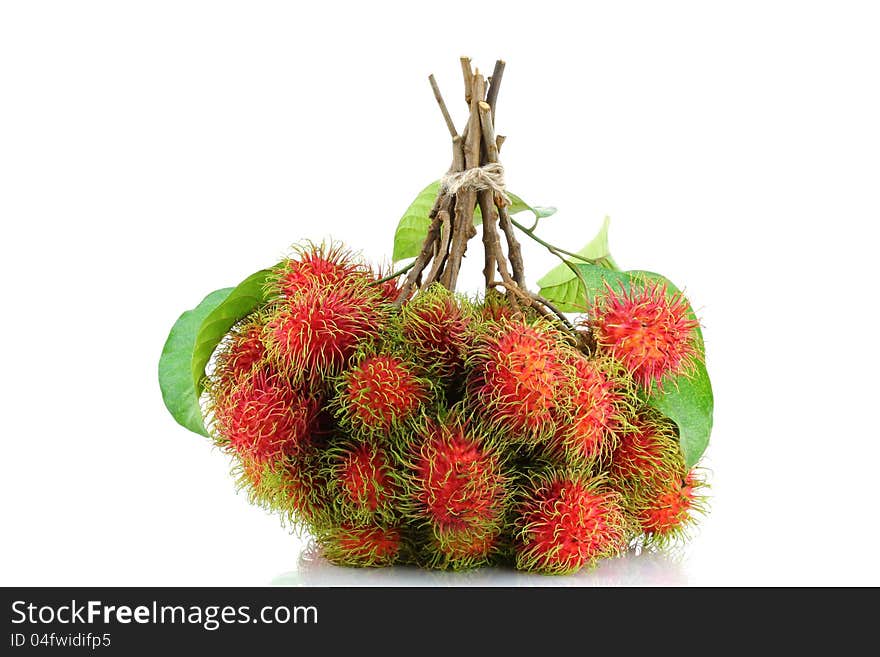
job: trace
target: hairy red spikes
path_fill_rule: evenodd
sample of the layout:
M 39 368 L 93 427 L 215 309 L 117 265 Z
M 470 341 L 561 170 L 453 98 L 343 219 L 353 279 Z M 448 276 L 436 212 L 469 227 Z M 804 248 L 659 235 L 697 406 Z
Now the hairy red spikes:
M 492 424 L 527 437 L 540 435 L 554 429 L 557 401 L 571 377 L 564 364 L 565 357 L 556 342 L 547 332 L 536 327 L 516 322 L 503 322 L 498 333 L 484 336 L 475 363 L 475 372 L 471 387 L 475 403 L 485 406 L 488 419 Z
M 263 463 L 291 454 L 303 443 L 309 439 L 319 403 L 300 389 L 292 387 L 284 377 L 258 370 L 251 377 L 225 393 L 217 393 L 213 407 L 216 432 L 221 442 L 228 445 L 247 460 Z
M 592 325 L 597 343 L 627 368 L 638 383 L 645 387 L 659 385 L 665 378 L 687 372 L 699 356 L 696 333 L 699 322 L 691 316 L 688 303 L 680 292 L 669 293 L 665 284 L 648 283 L 643 286 L 617 290 L 608 285 L 605 294 L 597 299 L 594 309 Z
M 594 563 L 597 559 L 615 554 L 624 547 L 626 540 L 626 522 L 618 494 L 595 480 L 587 480 L 574 476 L 556 474 L 534 484 L 521 506 L 519 524 L 517 555 L 518 568 L 556 573 L 571 573 Z
M 403 421 L 413 417 L 428 398 L 428 384 L 414 375 L 406 362 L 396 356 L 381 354 L 366 357 L 352 370 L 345 374 L 338 401 L 342 415 L 353 427 L 369 432 L 386 432 Z

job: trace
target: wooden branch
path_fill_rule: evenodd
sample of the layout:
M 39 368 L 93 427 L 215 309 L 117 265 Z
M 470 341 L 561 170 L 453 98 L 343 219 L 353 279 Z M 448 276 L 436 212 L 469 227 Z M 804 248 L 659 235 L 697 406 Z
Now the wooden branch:
M 484 248 L 484 267 L 483 272 L 487 291 L 491 289 L 494 284 L 495 271 L 498 265 L 497 260 L 497 255 L 492 242 L 492 232 L 497 221 L 497 210 L 494 204 L 493 194 L 491 190 L 481 190 L 478 197 L 483 221 L 482 239 Z M 497 239 L 497 232 L 494 237 Z
M 456 135 L 453 139 L 453 157 L 451 170 L 454 172 L 459 172 L 464 170 L 464 155 L 462 138 Z
M 471 61 L 469 57 L 461 57 L 460 62 L 464 80 L 465 96 L 465 102 L 470 106 L 472 98 L 471 96 L 473 83 L 473 74 L 471 65 Z
M 450 116 L 447 108 L 439 88 L 433 75 L 434 74 L 429 75 L 429 79 L 433 92 L 449 131 L 453 139 L 457 138 L 458 134 L 453 121 Z
M 498 151 L 500 151 L 502 146 L 506 139 L 507 138 L 503 135 L 497 135 L 496 138 L 496 147 Z
M 494 118 L 496 111 L 496 106 L 498 94 L 500 87 L 505 67 L 505 62 L 502 60 L 497 60 L 493 72 L 486 100 L 490 107 L 493 119 L 493 126 L 494 124 Z
M 447 260 L 449 244 L 451 235 L 451 220 L 449 212 L 445 209 L 438 212 L 441 222 L 441 231 L 439 244 L 435 242 L 437 245 L 437 252 L 434 258 L 430 272 L 423 282 L 423 288 L 426 288 L 436 281 L 437 281 Z
M 520 244 L 516 238 L 506 205 L 505 201 L 500 195 L 496 195 L 495 202 L 499 211 L 499 223 L 507 241 L 508 247 L 508 255 L 513 271 L 513 277 L 515 281 L 522 289 L 526 289 L 524 273 L 524 264 Z M 486 101 L 478 104 L 483 135 L 487 148 L 488 161 L 492 163 L 498 163 L 498 152 L 491 107 Z
M 466 249 L 468 240 L 476 234 L 474 226 L 474 213 L 477 203 L 477 193 L 471 189 L 460 189 L 457 194 L 454 214 L 451 243 L 449 247 L 449 256 L 439 282 L 454 292 L 461 265 Z M 485 93 L 485 81 L 478 69 L 472 77 L 471 102 L 471 110 L 468 123 L 467 136 L 464 146 L 465 169 L 474 168 L 480 166 L 480 155 L 481 135 L 478 103 Z
M 494 132 L 494 124 L 491 107 L 488 102 L 480 101 L 478 107 L 480 116 L 483 139 L 486 149 L 488 162 L 494 163 L 498 162 L 499 155 L 497 143 Z

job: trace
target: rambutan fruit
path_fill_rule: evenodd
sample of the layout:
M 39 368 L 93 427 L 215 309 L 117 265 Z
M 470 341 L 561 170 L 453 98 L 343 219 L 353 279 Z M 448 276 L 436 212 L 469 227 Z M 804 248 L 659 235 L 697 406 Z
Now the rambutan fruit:
M 555 329 L 538 322 L 531 324 L 504 320 L 480 335 L 473 351 L 467 359 L 472 372 L 468 384 L 468 393 L 473 405 L 480 407 L 487 422 L 501 429 L 511 432 L 515 438 L 528 442 L 541 439 L 552 433 L 555 428 L 558 401 L 574 376 L 567 362 L 566 353 L 554 333 Z
M 685 535 L 687 529 L 694 521 L 693 513 L 704 511 L 704 497 L 698 494 L 698 489 L 703 483 L 692 470 L 682 479 L 671 479 L 649 500 L 641 505 L 636 511 L 636 517 L 649 542 L 662 545 L 669 543 Z
M 488 530 L 470 530 L 446 529 L 433 532 L 427 540 L 427 555 L 424 561 L 429 568 L 459 570 L 479 567 L 490 563 L 493 556 L 497 553 L 500 529 Z
M 635 419 L 627 430 L 621 434 L 620 441 L 611 458 L 609 473 L 614 485 L 626 496 L 628 506 L 637 506 L 652 498 L 671 481 L 682 480 L 687 476 L 687 469 L 674 427 L 670 421 L 650 414 L 646 412 Z
M 316 382 L 343 369 L 360 344 L 377 336 L 387 323 L 390 306 L 382 301 L 380 291 L 364 281 L 351 280 L 337 285 L 314 286 L 301 290 L 284 302 L 278 304 L 269 315 L 262 337 L 270 361 L 281 371 L 298 381 L 304 380 Z
M 318 538 L 324 556 L 332 563 L 343 566 L 376 567 L 392 565 L 397 559 L 402 546 L 401 533 L 395 528 L 387 528 L 374 525 L 357 525 L 345 524 L 338 527 L 333 527 L 319 532 Z
M 571 465 L 586 466 L 598 460 L 606 460 L 617 444 L 618 436 L 631 395 L 625 383 L 627 379 L 618 372 L 619 366 L 608 359 L 590 359 L 578 353 L 571 358 L 575 377 L 569 389 L 569 398 L 558 408 L 562 418 L 558 422 L 558 429 L 547 445 L 549 450 L 556 458 Z
M 484 322 L 521 321 L 527 322 L 535 320 L 538 316 L 533 309 L 529 308 L 524 309 L 512 303 L 508 297 L 496 290 L 487 290 L 483 299 L 475 308 L 477 317 Z
M 642 285 L 617 290 L 607 283 L 605 293 L 596 299 L 591 317 L 592 333 L 599 347 L 624 365 L 637 383 L 648 389 L 660 385 L 667 378 L 690 371 L 697 359 L 701 357 L 697 332 L 700 323 L 692 316 L 688 302 L 680 292 L 670 292 L 664 283 L 649 281 Z
M 209 389 L 213 418 L 212 427 L 215 439 L 220 445 L 237 453 L 245 460 L 260 464 L 275 460 L 291 454 L 309 438 L 319 402 L 300 388 L 291 386 L 285 377 L 263 370 L 257 370 L 230 389 L 217 388 Z
M 501 526 L 509 497 L 509 480 L 501 453 L 473 430 L 469 422 L 455 418 L 448 418 L 441 423 L 430 420 L 422 427 L 410 449 L 408 472 L 404 480 L 409 512 L 414 518 L 428 525 L 440 541 L 454 539 L 466 543 L 492 535 Z
M 312 441 L 307 441 L 293 454 L 274 461 L 262 463 L 251 460 L 240 459 L 238 469 L 239 487 L 247 491 L 250 502 L 280 514 L 283 521 L 292 525 L 310 527 L 327 522 L 330 514 L 332 497 L 325 474 L 322 450 Z
M 270 289 L 281 296 L 291 298 L 312 287 L 333 287 L 358 278 L 367 278 L 367 268 L 361 263 L 357 262 L 353 254 L 340 244 L 307 244 L 294 246 L 296 257 L 285 259 L 273 273 L 269 283 Z
M 398 356 L 387 353 L 365 355 L 355 366 L 340 377 L 334 404 L 337 416 L 343 425 L 368 435 L 386 434 L 406 421 L 415 417 L 431 396 L 431 385 L 428 380 L 415 375 L 413 365 Z
M 221 387 L 227 387 L 252 373 L 254 369 L 264 364 L 266 351 L 261 338 L 264 324 L 262 317 L 258 314 L 253 314 L 234 327 L 223 341 L 217 351 L 214 363 L 213 377 L 215 384 Z
M 471 319 L 461 302 L 457 300 L 453 293 L 439 285 L 434 285 L 422 292 L 403 307 L 402 312 L 401 330 L 404 339 L 420 363 L 440 377 L 448 379 L 463 372 L 464 358 L 469 341 L 469 328 Z
M 616 555 L 625 547 L 628 536 L 628 525 L 619 494 L 608 486 L 601 478 L 587 478 L 576 473 L 552 472 L 530 482 L 523 493 L 516 522 L 516 565 L 518 569 L 558 574 L 574 573 L 585 566 L 593 566 L 598 559 Z
M 370 442 L 345 441 L 328 449 L 328 457 L 330 464 L 330 473 L 329 478 L 333 484 L 336 498 L 345 516 L 361 521 L 375 517 L 392 518 L 394 514 L 394 504 L 397 487 L 392 472 L 394 464 L 390 455 L 384 447 Z

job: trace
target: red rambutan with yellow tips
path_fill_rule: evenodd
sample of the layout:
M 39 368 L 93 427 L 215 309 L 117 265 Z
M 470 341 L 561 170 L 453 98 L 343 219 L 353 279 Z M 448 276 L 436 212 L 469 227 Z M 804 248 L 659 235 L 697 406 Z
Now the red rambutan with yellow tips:
M 567 362 L 567 354 L 555 329 L 541 322 L 526 324 L 521 322 L 503 320 L 482 333 L 467 361 L 471 371 L 467 390 L 473 404 L 480 407 L 487 421 L 500 429 L 511 432 L 512 437 L 528 442 L 541 439 L 552 433 L 556 427 L 557 406 L 574 376 Z
M 459 301 L 452 292 L 439 285 L 434 285 L 422 292 L 404 306 L 402 310 L 401 327 L 402 336 L 420 363 L 441 377 L 448 379 L 462 373 L 464 366 L 464 356 L 468 346 L 471 318 L 465 308 L 463 301 Z
M 598 346 L 623 364 L 639 384 L 648 389 L 661 385 L 664 380 L 690 371 L 701 354 L 698 333 L 699 322 L 693 317 L 689 304 L 680 291 L 670 292 L 665 283 L 647 280 L 644 284 L 616 289 L 607 283 L 605 293 L 596 299 L 591 317 L 592 332 Z
M 377 337 L 388 321 L 390 306 L 382 301 L 380 292 L 368 283 L 356 280 L 335 285 L 315 286 L 302 290 L 284 302 L 277 304 L 269 315 L 262 337 L 270 361 L 281 371 L 298 381 L 304 380 L 316 383 L 342 370 L 361 344 Z
M 401 550 L 402 542 L 400 531 L 396 528 L 373 525 L 361 525 L 343 524 L 345 525 L 325 529 L 319 533 L 318 539 L 323 555 L 332 563 L 343 566 L 378 567 L 391 565 L 397 560 Z
M 368 435 L 386 435 L 417 415 L 431 397 L 432 387 L 429 380 L 416 376 L 414 366 L 404 358 L 390 353 L 374 353 L 365 355 L 349 370 L 340 377 L 334 401 L 337 416 L 343 426 Z
M 307 244 L 294 246 L 295 257 L 286 259 L 276 268 L 269 280 L 269 289 L 275 293 L 284 297 L 294 297 L 303 291 L 315 286 L 336 286 L 352 280 L 368 278 L 368 270 L 365 265 L 357 261 L 352 253 L 340 244 Z
M 237 469 L 239 488 L 246 491 L 251 503 L 279 513 L 286 524 L 308 527 L 328 522 L 331 511 L 332 495 L 322 466 L 323 450 L 310 439 L 293 454 L 276 460 L 263 463 L 239 458 Z
M 499 451 L 473 429 L 471 423 L 457 417 L 450 417 L 441 422 L 427 420 L 416 436 L 409 449 L 407 471 L 403 481 L 409 515 L 428 526 L 439 540 L 457 533 L 457 539 L 467 541 L 492 534 L 500 527 L 509 499 L 509 480 L 503 458 Z
M 500 529 L 471 530 L 446 529 L 433 531 L 426 541 L 426 556 L 423 560 L 427 567 L 438 569 L 448 569 L 457 570 L 474 568 L 489 564 L 498 551 Z
M 617 555 L 625 546 L 629 536 L 629 524 L 623 509 L 620 495 L 599 478 L 589 478 L 575 472 L 551 472 L 529 482 L 523 493 L 515 523 L 516 555 L 516 568 L 555 574 L 573 573 L 586 566 L 593 566 L 598 559 Z
M 557 458 L 568 464 L 585 466 L 598 460 L 605 461 L 617 445 L 619 432 L 624 422 L 624 417 L 631 403 L 632 391 L 628 390 L 627 379 L 619 370 L 620 366 L 608 358 L 592 359 L 576 353 L 571 359 L 575 379 L 569 389 L 569 398 L 560 407 L 559 411 L 563 418 L 558 423 L 559 428 L 548 443 L 548 450 Z
M 254 314 L 238 324 L 231 330 L 217 351 L 214 363 L 213 377 L 217 385 L 224 386 L 233 385 L 236 381 L 251 374 L 255 368 L 260 367 L 265 363 L 266 350 L 261 338 L 264 325 L 263 318 L 258 314 Z
M 651 498 L 670 481 L 683 480 L 687 474 L 687 470 L 674 425 L 667 419 L 651 414 L 646 411 L 636 418 L 628 429 L 621 434 L 619 444 L 612 455 L 609 473 L 616 487 L 623 492 L 629 505 L 638 505 Z
M 327 449 L 330 466 L 329 478 L 333 483 L 335 496 L 345 516 L 357 520 L 362 521 L 376 517 L 390 518 L 394 516 L 394 505 L 397 488 L 393 473 L 394 464 L 391 456 L 385 448 L 372 442 L 344 441 Z
M 301 388 L 292 386 L 285 377 L 264 369 L 258 369 L 229 389 L 209 387 L 210 407 L 213 417 L 212 428 L 216 443 L 237 453 L 242 459 L 260 464 L 279 459 L 294 452 L 309 439 L 318 407 L 318 401 Z
M 688 528 L 695 522 L 694 512 L 702 513 L 705 509 L 705 499 L 699 492 L 699 488 L 705 484 L 693 470 L 682 479 L 675 478 L 667 481 L 652 498 L 645 502 L 636 510 L 635 515 L 649 543 L 664 545 L 684 537 Z
M 540 316 L 531 308 L 522 308 L 513 304 L 507 296 L 494 289 L 486 291 L 483 301 L 475 306 L 475 315 L 483 322 L 492 322 L 513 321 L 526 322 L 534 320 Z

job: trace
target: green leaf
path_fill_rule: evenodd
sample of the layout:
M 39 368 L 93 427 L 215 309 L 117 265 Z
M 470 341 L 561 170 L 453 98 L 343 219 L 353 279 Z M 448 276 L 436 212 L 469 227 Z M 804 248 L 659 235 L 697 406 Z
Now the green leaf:
M 429 215 L 440 188 L 440 181 L 435 181 L 424 188 L 410 205 L 399 222 L 395 232 L 392 260 L 396 262 L 418 256 L 430 224 Z
M 689 468 L 694 466 L 703 454 L 708 444 L 713 422 L 714 399 L 710 380 L 704 363 L 700 361 L 697 365 L 695 371 L 681 376 L 665 385 L 662 390 L 654 390 L 647 400 L 649 404 L 676 423 L 679 429 L 681 447 Z
M 430 225 L 429 215 L 440 189 L 440 181 L 435 181 L 423 189 L 410 205 L 398 223 L 395 233 L 392 260 L 396 262 L 415 257 L 419 254 Z M 512 203 L 509 207 L 509 213 L 514 214 L 525 211 L 530 211 L 538 218 L 545 218 L 555 213 L 556 209 L 552 207 L 531 206 L 514 194 L 508 193 Z M 475 225 L 481 225 L 482 217 L 478 206 L 475 211 L 474 220 Z
M 611 260 L 610 250 L 608 243 L 608 233 L 610 222 L 610 218 L 606 216 L 600 229 L 594 238 L 576 253 L 580 256 L 590 260 L 606 259 Z M 577 277 L 565 263 L 560 263 L 541 278 L 538 282 L 539 287 L 543 288 L 561 285 Z M 588 264 L 571 257 L 570 262 L 576 263 Z M 616 269 L 616 266 L 611 268 Z
M 274 268 L 257 271 L 234 288 L 225 299 L 204 318 L 200 325 L 193 345 L 191 363 L 191 375 L 194 388 L 199 395 L 202 390 L 206 366 L 218 344 L 235 323 L 252 312 L 266 301 L 265 289 L 267 281 Z
M 159 381 L 165 406 L 177 422 L 189 430 L 208 437 L 203 421 L 199 400 L 192 374 L 192 356 L 197 334 L 202 321 L 230 295 L 234 288 L 225 288 L 213 292 L 206 296 L 198 306 L 183 313 L 174 324 L 164 345 L 158 368 Z

